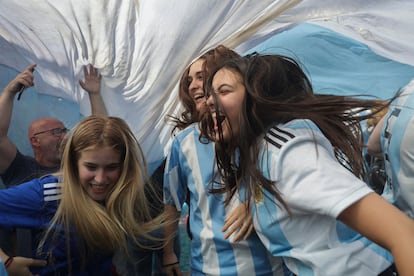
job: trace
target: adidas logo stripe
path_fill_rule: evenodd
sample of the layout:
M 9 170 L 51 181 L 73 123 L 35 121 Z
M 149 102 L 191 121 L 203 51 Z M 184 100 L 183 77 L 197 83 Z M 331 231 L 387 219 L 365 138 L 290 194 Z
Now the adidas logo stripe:
M 294 134 L 285 130 L 283 130 L 277 127 L 272 127 L 267 133 L 265 137 L 265 140 L 273 145 L 279 149 L 280 149 L 282 145 L 288 141 L 290 139 L 294 138 L 295 136 Z
M 61 197 L 61 188 L 62 184 L 60 183 L 46 183 L 42 186 L 44 187 L 43 193 L 44 197 L 44 201 L 55 201 L 60 199 Z

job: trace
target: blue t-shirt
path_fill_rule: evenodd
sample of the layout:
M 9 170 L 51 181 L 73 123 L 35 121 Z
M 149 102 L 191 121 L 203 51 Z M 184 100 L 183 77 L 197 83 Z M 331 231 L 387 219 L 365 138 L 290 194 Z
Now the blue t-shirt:
M 111 254 L 95 254 L 82 261 L 82 257 L 88 254 L 82 250 L 78 248 L 73 234 L 70 238 L 70 247 L 71 251 L 70 262 L 67 256 L 66 249 L 66 239 L 63 230 L 54 242 L 48 242 L 45 246 L 43 252 L 36 252 L 39 242 L 48 226 L 58 207 L 61 194 L 61 184 L 55 176 L 50 175 L 6 189 L 0 190 L 0 226 L 7 227 L 14 227 L 27 228 L 32 230 L 32 238 L 33 258 L 46 259 L 48 262 L 48 266 L 43 268 L 33 268 L 33 274 L 43 275 L 111 275 Z M 51 255 L 49 252 L 52 247 Z

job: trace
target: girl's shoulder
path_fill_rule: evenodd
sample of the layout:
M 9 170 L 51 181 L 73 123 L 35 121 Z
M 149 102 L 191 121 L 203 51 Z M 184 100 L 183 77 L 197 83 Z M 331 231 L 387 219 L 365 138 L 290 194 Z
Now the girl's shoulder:
M 199 141 L 203 144 L 209 144 L 212 142 L 206 138 L 207 137 L 202 136 L 200 128 L 198 123 L 194 123 L 184 129 L 179 131 L 173 138 L 173 144 L 180 144 L 184 141 L 193 140 Z
M 181 140 L 185 138 L 187 136 L 194 133 L 199 134 L 200 132 L 198 125 L 198 123 L 194 123 L 190 125 L 183 129 L 178 131 L 174 136 L 173 138 L 176 140 Z
M 271 127 L 266 133 L 264 139 L 278 148 L 280 148 L 285 144 L 290 141 L 302 137 L 304 138 L 309 137 L 313 137 L 321 134 L 321 132 L 317 125 L 310 120 L 304 119 L 296 119 L 283 124 L 276 124 Z
M 301 133 L 305 131 L 306 132 L 304 133 L 309 132 L 309 130 L 313 131 L 317 131 L 320 132 L 320 131 L 317 125 L 312 121 L 308 119 L 295 119 L 279 126 L 282 128 L 284 128 L 289 129 L 296 132 Z

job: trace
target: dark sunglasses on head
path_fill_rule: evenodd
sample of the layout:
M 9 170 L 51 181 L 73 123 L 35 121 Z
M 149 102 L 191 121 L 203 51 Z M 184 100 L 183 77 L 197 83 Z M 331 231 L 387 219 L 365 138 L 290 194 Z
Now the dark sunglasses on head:
M 65 133 L 69 130 L 65 127 L 63 128 L 56 128 L 50 129 L 43 131 L 38 132 L 33 134 L 33 136 L 40 135 L 38 134 L 48 133 L 48 132 L 54 136 L 59 136 L 63 133 Z

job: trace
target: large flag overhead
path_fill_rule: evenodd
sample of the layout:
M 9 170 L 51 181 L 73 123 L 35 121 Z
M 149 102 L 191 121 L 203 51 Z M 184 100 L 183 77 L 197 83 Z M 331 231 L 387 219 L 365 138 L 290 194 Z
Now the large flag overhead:
M 180 110 L 177 97 L 177 85 L 180 75 L 186 66 L 206 50 L 219 44 L 235 48 L 241 55 L 250 51 L 288 53 L 296 57 L 307 69 L 316 88 L 325 93 L 342 93 L 376 95 L 382 98 L 388 98 L 400 87 L 404 86 L 414 75 L 414 37 L 413 28 L 414 0 L 351 0 L 347 1 L 337 0 L 235 0 L 231 1 L 213 0 L 204 1 L 200 0 L 65 0 L 55 1 L 39 0 L 27 1 L 1 0 L 0 19 L 0 88 L 4 87 L 17 73 L 32 63 L 36 63 L 35 87 L 26 91 L 20 101 L 16 102 L 10 132 L 10 136 L 24 153 L 31 154 L 26 136 L 27 126 L 35 118 L 49 116 L 60 118 L 70 128 L 82 117 L 90 114 L 88 98 L 77 83 L 82 77 L 82 66 L 90 63 L 99 69 L 102 75 L 102 92 L 109 114 L 123 118 L 129 123 L 143 147 L 148 161 L 153 164 L 159 162 L 168 150 L 171 128 L 165 120 L 166 114 L 174 114 Z

